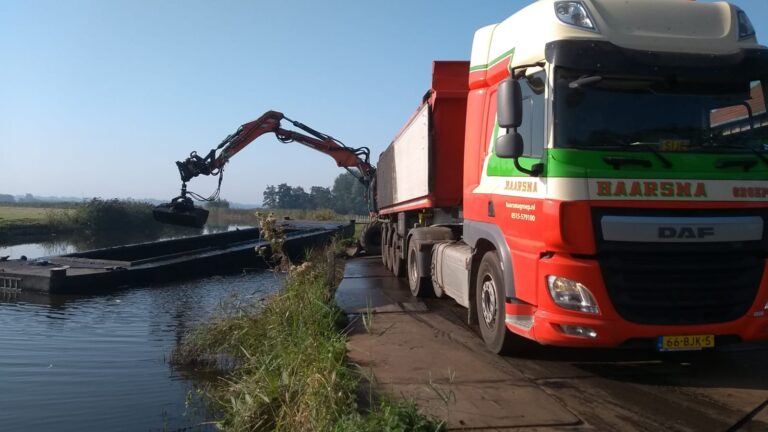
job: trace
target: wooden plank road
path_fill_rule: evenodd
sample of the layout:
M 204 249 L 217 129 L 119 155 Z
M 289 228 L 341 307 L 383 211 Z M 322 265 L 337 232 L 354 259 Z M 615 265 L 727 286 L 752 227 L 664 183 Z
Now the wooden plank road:
M 496 356 L 487 351 L 475 328 L 465 325 L 466 311 L 450 299 L 430 299 L 424 301 L 411 297 L 406 283 L 393 277 L 382 268 L 378 257 L 349 260 L 336 297 L 339 304 L 352 318 L 348 345 L 349 357 L 378 391 L 415 400 L 426 412 L 446 420 L 450 429 L 507 430 L 622 431 L 768 431 L 768 370 L 765 366 L 768 358 L 768 346 L 764 344 L 738 345 L 715 352 L 665 354 L 648 351 L 628 350 L 564 349 L 534 345 L 513 357 Z

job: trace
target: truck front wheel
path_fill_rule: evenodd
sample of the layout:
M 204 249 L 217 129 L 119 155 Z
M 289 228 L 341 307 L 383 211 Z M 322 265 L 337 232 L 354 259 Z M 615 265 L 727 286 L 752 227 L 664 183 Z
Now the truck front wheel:
M 501 354 L 508 353 L 514 349 L 520 338 L 508 330 L 505 323 L 506 316 L 505 309 L 506 298 L 504 290 L 500 263 L 497 253 L 489 250 L 483 257 L 479 267 L 475 285 L 475 304 L 479 325 L 483 339 L 488 349 L 495 353 Z

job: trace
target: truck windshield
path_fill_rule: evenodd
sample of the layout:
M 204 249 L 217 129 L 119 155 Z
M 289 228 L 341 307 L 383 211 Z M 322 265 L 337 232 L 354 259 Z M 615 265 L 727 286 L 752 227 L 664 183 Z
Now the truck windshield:
M 555 147 L 606 150 L 633 150 L 683 152 L 768 152 L 768 116 L 766 112 L 766 89 L 768 75 L 756 76 L 753 80 L 740 82 L 728 81 L 726 76 L 721 82 L 688 82 L 677 77 L 659 77 L 603 76 L 598 73 L 571 70 L 561 68 L 557 71 L 555 89 Z

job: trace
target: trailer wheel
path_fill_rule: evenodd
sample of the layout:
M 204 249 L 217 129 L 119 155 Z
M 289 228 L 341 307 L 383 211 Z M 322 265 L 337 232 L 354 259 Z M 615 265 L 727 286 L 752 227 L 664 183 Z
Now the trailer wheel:
M 389 268 L 388 262 L 389 260 L 389 228 L 388 224 L 384 224 L 382 227 L 381 255 L 382 264 L 385 268 Z
M 381 252 L 382 238 L 382 224 L 377 221 L 375 221 L 368 224 L 366 224 L 360 234 L 360 244 L 365 251 L 370 255 L 374 255 Z
M 427 277 L 419 277 L 418 264 L 419 258 L 418 243 L 413 240 L 409 242 L 407 257 L 407 271 L 410 290 L 414 297 L 431 297 L 433 293 L 431 279 Z
M 387 245 L 388 249 L 387 260 L 387 267 L 390 271 L 390 272 L 394 273 L 393 262 L 394 264 L 394 238 L 396 235 L 394 230 L 391 226 L 388 232 L 388 240 Z
M 395 277 L 400 278 L 405 276 L 406 270 L 406 261 L 401 255 L 398 248 L 402 243 L 402 239 L 395 233 L 393 236 L 393 241 L 392 248 L 393 252 L 391 256 L 393 257 L 392 264 L 392 270 Z
M 479 325 L 483 339 L 488 349 L 495 353 L 500 354 L 508 353 L 514 350 L 522 338 L 507 330 L 505 321 L 506 317 L 505 308 L 506 298 L 504 290 L 500 263 L 497 253 L 489 250 L 483 257 L 479 267 L 475 287 L 475 304 Z

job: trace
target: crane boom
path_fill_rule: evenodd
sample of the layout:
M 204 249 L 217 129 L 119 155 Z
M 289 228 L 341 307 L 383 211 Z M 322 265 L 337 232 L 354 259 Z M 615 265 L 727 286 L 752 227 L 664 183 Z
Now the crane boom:
M 211 150 L 206 157 L 201 157 L 194 151 L 184 162 L 177 162 L 182 181 L 186 182 L 199 175 L 217 175 L 229 160 L 251 143 L 261 136 L 267 133 L 274 133 L 278 140 L 284 143 L 296 142 L 328 155 L 334 159 L 339 167 L 346 168 L 367 187 L 371 182 L 375 169 L 370 163 L 370 151 L 367 147 L 355 148 L 349 147 L 331 136 L 317 131 L 299 122 L 289 119 L 282 113 L 275 111 L 268 111 L 257 119 L 242 125 L 233 133 L 227 136 L 216 148 Z M 286 120 L 296 127 L 305 131 L 307 134 L 285 129 L 281 125 L 281 120 Z M 357 172 L 350 169 L 356 168 Z
M 208 211 L 195 207 L 189 195 L 201 200 L 211 200 L 217 198 L 219 189 L 209 198 L 203 198 L 186 190 L 186 183 L 198 175 L 208 175 L 219 176 L 220 189 L 223 169 L 230 159 L 262 135 L 273 132 L 279 141 L 285 143 L 296 142 L 332 157 L 338 166 L 346 169 L 362 183 L 369 192 L 369 207 L 375 210 L 371 191 L 371 187 L 375 174 L 375 168 L 370 162 L 370 151 L 367 147 L 353 148 L 330 136 L 286 117 L 283 113 L 276 111 L 267 111 L 257 119 L 242 125 L 233 133 L 229 135 L 203 158 L 194 151 L 183 161 L 176 162 L 182 182 L 181 195 L 175 198 L 169 203 L 156 207 L 153 213 L 156 220 L 165 223 L 201 227 L 207 219 Z M 283 128 L 281 124 L 283 119 L 305 133 Z

